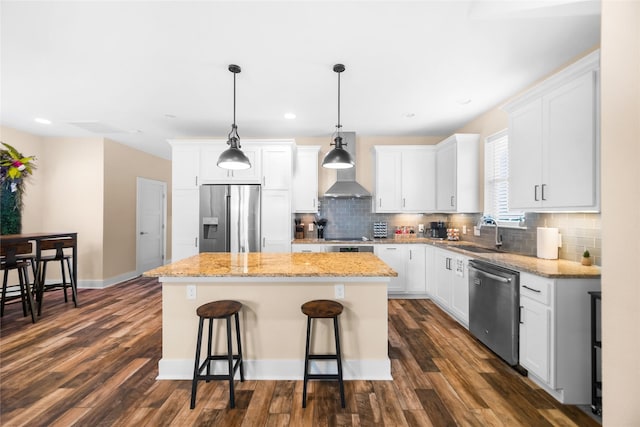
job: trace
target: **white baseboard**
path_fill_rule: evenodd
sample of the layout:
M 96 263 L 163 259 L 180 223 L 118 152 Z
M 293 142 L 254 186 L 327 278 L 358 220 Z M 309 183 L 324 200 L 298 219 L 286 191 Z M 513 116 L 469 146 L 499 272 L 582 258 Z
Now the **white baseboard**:
M 103 289 L 114 285 L 134 278 L 139 276 L 136 271 L 132 271 L 123 274 L 106 279 L 100 280 L 78 280 L 78 288 L 85 289 Z
M 304 360 L 244 360 L 245 379 L 254 380 L 303 380 Z M 371 359 L 369 360 L 343 360 L 343 380 L 392 380 L 390 359 Z M 156 379 L 161 380 L 191 380 L 193 377 L 194 359 L 160 359 L 159 364 L 159 373 Z M 315 373 L 336 373 L 335 362 L 311 361 L 311 370 Z M 226 362 L 215 362 L 214 374 L 228 372 Z

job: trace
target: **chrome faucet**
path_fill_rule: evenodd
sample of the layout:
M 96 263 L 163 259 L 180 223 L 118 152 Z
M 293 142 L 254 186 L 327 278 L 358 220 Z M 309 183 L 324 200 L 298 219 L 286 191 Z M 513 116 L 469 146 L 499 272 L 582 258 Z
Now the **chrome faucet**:
M 483 220 L 484 224 L 490 225 L 494 225 L 495 227 L 495 245 L 497 249 L 500 249 L 503 244 L 502 240 L 502 236 L 499 233 L 499 228 L 498 224 L 496 220 L 490 217 L 483 217 Z

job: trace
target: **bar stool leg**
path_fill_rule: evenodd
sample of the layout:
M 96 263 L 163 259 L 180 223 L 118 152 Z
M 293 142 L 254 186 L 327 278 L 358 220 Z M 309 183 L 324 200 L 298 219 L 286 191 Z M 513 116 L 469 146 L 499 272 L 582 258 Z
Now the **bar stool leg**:
M 32 323 L 36 323 L 36 312 L 32 296 L 32 293 L 29 282 L 28 270 L 26 266 L 25 266 L 18 269 L 19 280 L 21 284 L 22 289 L 24 284 L 25 294 L 26 292 L 27 303 L 30 313 L 31 313 Z
M 66 258 L 67 267 L 69 272 L 71 289 L 72 295 L 72 299 L 74 303 L 74 306 L 77 307 L 77 285 L 75 281 L 71 266 L 71 262 L 70 262 L 69 258 Z M 66 295 L 66 289 L 65 291 L 65 297 Z
M 227 336 L 228 358 L 229 379 L 230 397 L 230 408 L 235 408 L 234 380 L 233 358 L 232 343 L 231 330 L 232 332 L 231 316 L 226 316 L 227 330 Z
M 336 350 L 338 377 L 340 393 L 341 400 L 341 404 L 342 408 L 345 408 L 345 400 L 343 378 L 341 356 L 340 342 L 339 335 L 338 318 L 337 316 L 333 318 L 334 322 L 334 330 Z
M 241 382 L 244 382 L 244 370 L 242 350 L 240 335 L 239 316 L 237 312 L 235 315 L 236 334 L 239 359 L 239 365 Z
M 194 369 L 194 373 L 192 383 L 192 391 L 191 398 L 190 409 L 194 409 L 195 405 L 197 389 L 197 385 L 199 373 L 200 356 L 201 346 L 201 342 L 203 329 L 204 319 L 200 317 L 198 332 L 196 349 Z
M 213 319 L 208 319 L 208 335 L 207 354 L 206 365 L 207 363 L 206 370 L 206 375 L 209 376 L 211 375 L 211 361 L 212 363 L 211 357 L 213 353 L 212 352 L 213 330 Z M 205 382 L 209 382 L 211 380 L 207 379 L 206 378 Z
M 8 276 L 8 270 L 4 270 L 2 292 L 0 306 L 0 316 L 4 316 L 4 309 L 6 297 L 7 288 Z
M 309 371 L 309 363 L 310 341 L 311 321 L 311 317 L 307 317 L 307 329 L 306 336 L 305 359 L 304 373 L 303 388 L 303 398 L 302 407 L 306 408 L 307 387 Z
M 62 259 L 60 260 L 60 264 L 62 279 L 62 286 L 64 297 L 65 304 L 67 301 L 68 303 L 67 291 L 67 287 L 66 274 L 64 266 L 64 260 Z

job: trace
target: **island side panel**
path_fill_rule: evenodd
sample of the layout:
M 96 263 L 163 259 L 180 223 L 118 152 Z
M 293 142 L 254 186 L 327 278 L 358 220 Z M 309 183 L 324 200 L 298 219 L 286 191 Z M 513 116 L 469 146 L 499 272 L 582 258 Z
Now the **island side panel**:
M 183 283 L 163 282 L 163 357 L 160 363 L 159 378 L 190 378 L 192 373 L 197 331 L 198 319 L 195 313 L 197 307 L 207 302 L 224 299 L 233 299 L 241 302 L 244 306 L 240 316 L 243 351 L 246 362 L 248 378 L 259 379 L 302 378 L 306 327 L 306 317 L 299 308 L 304 302 L 314 299 L 334 299 L 334 285 L 340 283 L 345 285 L 345 299 L 338 300 L 345 308 L 340 318 L 342 356 L 345 363 L 345 379 L 390 379 L 390 363 L 388 358 L 387 291 L 388 282 L 343 281 L 339 279 L 323 282 L 288 281 L 256 282 L 191 282 L 186 277 Z M 332 323 L 326 320 L 319 320 L 313 338 L 313 352 L 334 352 Z M 215 340 L 217 349 L 222 352 L 226 348 L 224 321 L 215 321 L 214 334 L 220 338 Z M 196 286 L 196 300 L 187 300 L 186 294 L 186 285 Z

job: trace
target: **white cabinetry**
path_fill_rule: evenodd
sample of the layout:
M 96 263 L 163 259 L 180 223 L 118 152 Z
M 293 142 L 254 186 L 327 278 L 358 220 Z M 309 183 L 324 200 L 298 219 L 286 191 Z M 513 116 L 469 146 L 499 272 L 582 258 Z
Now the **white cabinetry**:
M 436 160 L 436 210 L 442 212 L 456 212 L 467 213 L 480 212 L 479 182 L 481 182 L 479 173 L 480 147 L 479 134 L 454 134 L 437 145 Z
M 591 403 L 590 362 L 590 298 L 587 292 L 600 290 L 600 279 L 554 279 L 537 276 L 527 273 L 520 273 L 520 335 L 519 354 L 520 364 L 528 370 L 529 377 L 562 403 L 569 404 L 587 404 Z
M 199 190 L 197 187 L 192 189 L 173 189 L 172 194 L 172 251 L 171 258 L 172 262 L 180 260 L 199 253 L 198 231 L 199 211 Z
M 297 146 L 295 157 L 292 188 L 293 188 L 292 195 L 293 211 L 297 213 L 314 213 L 318 212 L 318 155 L 320 150 L 320 146 Z
M 469 258 L 463 255 L 436 247 L 434 255 L 434 297 L 437 304 L 442 308 L 454 316 L 463 325 L 468 326 L 469 313 L 468 274 L 468 264 Z
M 325 245 L 317 244 L 291 244 L 291 252 L 296 253 L 320 253 L 325 252 Z
M 374 208 L 376 212 L 426 212 L 435 210 L 435 148 L 431 146 L 374 146 L 375 162 L 375 191 Z
M 229 170 L 218 167 L 217 162 L 220 154 L 228 148 L 226 141 L 220 140 L 210 142 L 202 146 L 200 157 L 201 163 L 201 184 L 236 183 L 261 183 L 261 163 L 260 148 L 246 143 L 242 143 L 242 150 L 251 162 L 251 168 L 242 170 Z
M 263 189 L 268 190 L 290 190 L 292 179 L 292 147 L 287 145 L 281 145 L 277 146 L 266 146 L 262 148 L 262 171 L 263 175 L 262 180 Z
M 599 209 L 599 117 L 598 82 L 599 52 L 596 51 L 551 77 L 504 108 L 509 114 L 509 166 L 510 170 L 509 193 L 510 207 L 530 211 L 546 211 L 563 210 L 595 211 Z
M 172 189 L 190 189 L 197 188 L 199 184 L 200 156 L 200 146 L 197 144 L 181 144 L 172 148 Z
M 374 250 L 375 255 L 377 256 L 394 270 L 398 273 L 398 277 L 391 277 L 388 287 L 388 294 L 405 292 L 405 287 L 404 283 L 405 277 L 405 259 L 403 253 L 403 245 L 389 245 L 383 244 L 381 245 L 375 245 Z
M 262 237 L 262 243 L 261 252 L 267 252 L 285 253 L 291 251 L 292 227 L 293 222 L 292 219 L 289 191 L 281 190 L 262 190 L 262 215 L 261 219 L 262 223 L 261 231 Z
M 393 245 L 382 244 L 374 246 L 374 253 L 387 264 L 398 273 L 397 277 L 391 278 L 388 289 L 389 295 L 402 295 L 406 296 L 409 294 L 422 295 L 426 295 L 426 250 L 425 245 L 419 244 L 397 244 Z

